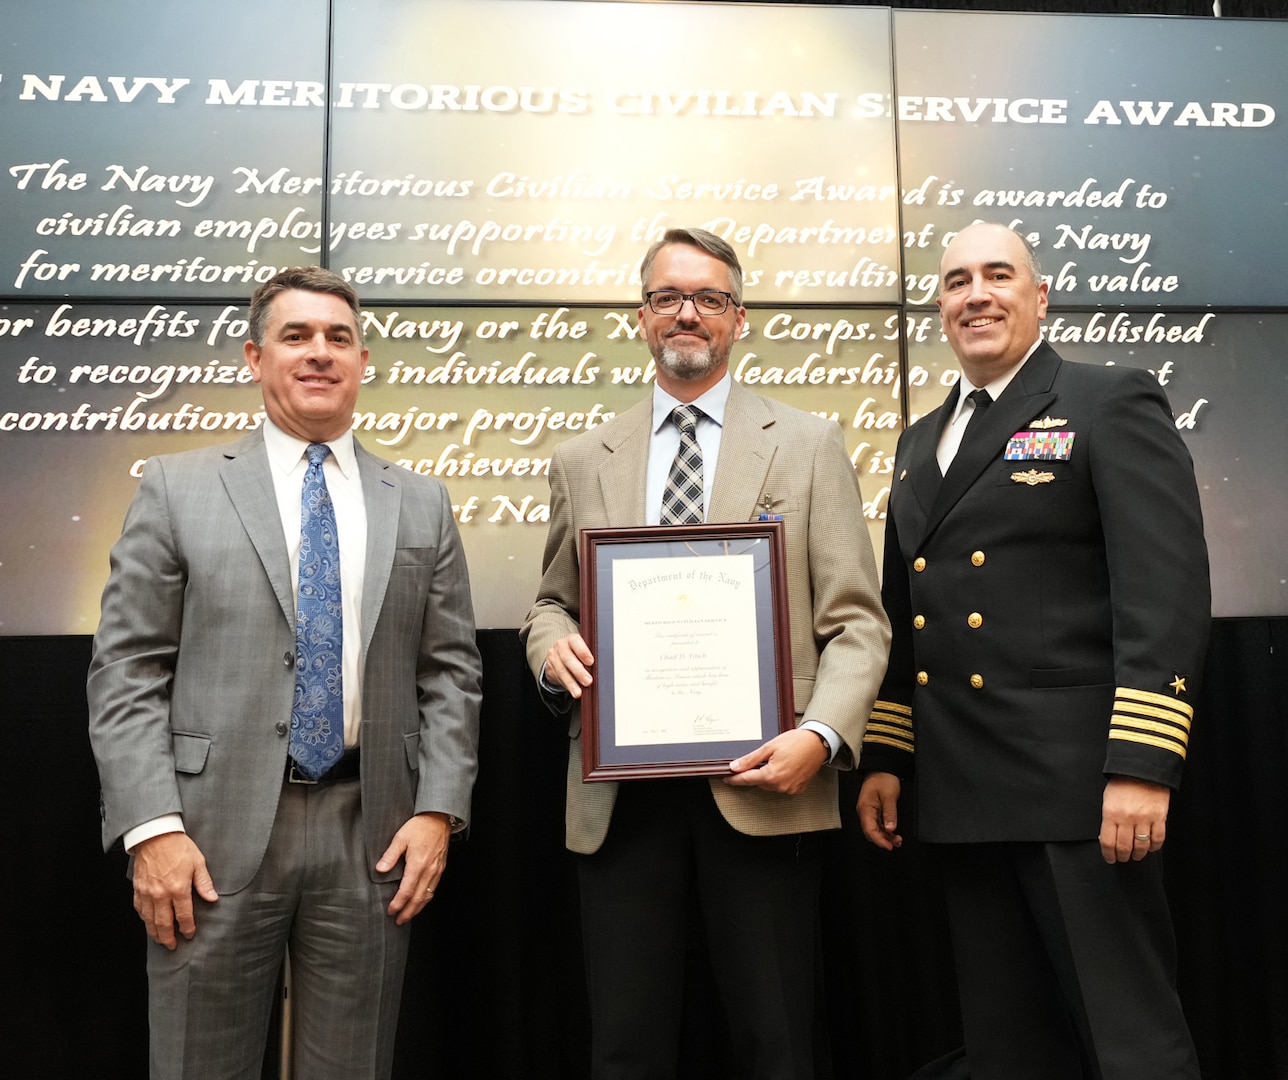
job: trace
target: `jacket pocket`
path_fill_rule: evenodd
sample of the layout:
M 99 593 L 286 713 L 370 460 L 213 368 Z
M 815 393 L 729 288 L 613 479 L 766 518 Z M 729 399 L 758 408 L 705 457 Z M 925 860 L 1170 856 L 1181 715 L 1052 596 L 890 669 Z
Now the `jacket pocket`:
M 188 732 L 176 731 L 172 733 L 172 748 L 175 764 L 175 770 L 180 773 L 197 774 L 203 772 L 209 753 L 211 740 L 208 735 Z
M 400 547 L 395 549 L 392 562 L 393 567 L 404 566 L 431 566 L 436 563 L 438 547 Z
M 794 676 L 792 680 L 793 687 L 794 711 L 797 716 L 803 716 L 812 697 L 815 681 L 813 677 L 801 676 Z
M 419 749 L 420 735 L 418 731 L 404 735 L 404 746 L 409 768 L 414 771 L 418 770 L 419 762 Z
M 1031 686 L 1036 689 L 1067 688 L 1082 686 L 1113 685 L 1114 673 L 1111 668 L 1103 667 L 1093 668 L 1037 669 L 1031 670 Z

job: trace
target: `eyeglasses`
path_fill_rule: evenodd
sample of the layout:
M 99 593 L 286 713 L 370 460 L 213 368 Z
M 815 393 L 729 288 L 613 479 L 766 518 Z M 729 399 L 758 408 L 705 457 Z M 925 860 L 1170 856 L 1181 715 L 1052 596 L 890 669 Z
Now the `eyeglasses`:
M 706 290 L 690 294 L 669 290 L 656 290 L 645 294 L 646 301 L 653 312 L 663 315 L 674 315 L 679 313 L 686 301 L 692 301 L 697 313 L 702 316 L 712 316 L 722 314 L 727 310 L 733 298 L 729 292 Z

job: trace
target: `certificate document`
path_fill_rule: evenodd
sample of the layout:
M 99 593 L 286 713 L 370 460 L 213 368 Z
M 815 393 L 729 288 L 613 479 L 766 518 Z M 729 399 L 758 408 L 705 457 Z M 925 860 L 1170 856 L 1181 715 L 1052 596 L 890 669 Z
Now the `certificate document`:
M 623 559 L 614 564 L 612 584 L 613 624 L 617 670 L 614 700 L 617 745 L 710 743 L 716 741 L 759 740 L 762 730 L 754 558 L 749 554 Z

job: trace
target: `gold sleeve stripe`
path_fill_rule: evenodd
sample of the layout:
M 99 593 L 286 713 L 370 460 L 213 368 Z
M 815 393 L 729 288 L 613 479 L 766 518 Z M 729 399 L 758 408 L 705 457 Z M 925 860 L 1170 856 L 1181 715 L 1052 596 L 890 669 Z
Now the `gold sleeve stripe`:
M 914 730 L 911 723 L 897 721 L 878 713 L 874 713 L 868 720 L 868 729 L 879 728 L 891 734 L 896 734 L 909 739 L 913 738 Z
M 866 727 L 866 733 L 880 733 L 892 738 L 897 738 L 911 744 L 915 741 L 915 736 L 910 728 L 893 725 L 877 721 L 870 721 Z
M 1128 703 L 1137 703 L 1164 710 L 1169 714 L 1179 714 L 1178 723 L 1182 716 L 1187 723 L 1193 718 L 1193 706 L 1174 697 L 1127 687 L 1117 687 L 1115 693 L 1115 708 L 1121 707 L 1134 711 L 1139 707 Z
M 864 743 L 877 743 L 887 745 L 911 753 L 915 752 L 912 744 L 910 740 L 901 740 L 884 736 L 867 733 L 864 737 Z
M 911 708 L 886 702 L 878 701 L 874 705 L 870 715 L 870 722 L 882 723 L 904 729 L 908 732 L 912 732 Z
M 1188 731 L 1191 725 L 1191 719 L 1185 715 L 1172 711 L 1144 705 L 1127 703 L 1116 699 L 1115 706 L 1115 716 L 1119 715 L 1142 718 L 1151 717 L 1161 721 L 1167 722 Z
M 1149 745 L 1177 753 L 1183 760 L 1186 756 L 1186 747 L 1174 741 L 1143 733 L 1113 729 L 1109 734 L 1109 738 Z
M 1125 717 L 1116 713 L 1111 720 L 1111 728 L 1117 728 L 1141 731 L 1151 731 L 1165 737 L 1171 737 L 1183 745 L 1188 745 L 1189 731 L 1179 725 L 1159 722 L 1133 717 Z

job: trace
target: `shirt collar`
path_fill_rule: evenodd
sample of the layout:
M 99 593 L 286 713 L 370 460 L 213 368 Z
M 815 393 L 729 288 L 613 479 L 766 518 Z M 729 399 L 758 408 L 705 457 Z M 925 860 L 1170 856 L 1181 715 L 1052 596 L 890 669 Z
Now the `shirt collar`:
M 284 474 L 290 474 L 303 460 L 308 443 L 284 432 L 266 417 L 263 426 L 265 447 L 272 467 Z M 347 479 L 352 478 L 356 469 L 356 454 L 352 431 L 346 431 L 343 435 L 327 443 L 343 476 Z
M 721 427 L 732 385 L 732 376 L 728 370 L 716 384 L 690 403 L 700 408 L 704 415 Z M 685 403 L 678 400 L 655 383 L 653 398 L 652 432 L 656 434 L 668 420 L 674 408 Z
M 959 383 L 960 390 L 955 410 L 950 422 L 960 416 L 969 394 L 976 389 L 985 389 L 994 401 L 998 399 L 1009 384 L 1041 343 L 1043 339 L 1039 336 L 1020 361 L 1001 375 L 983 387 L 977 387 L 962 373 Z

